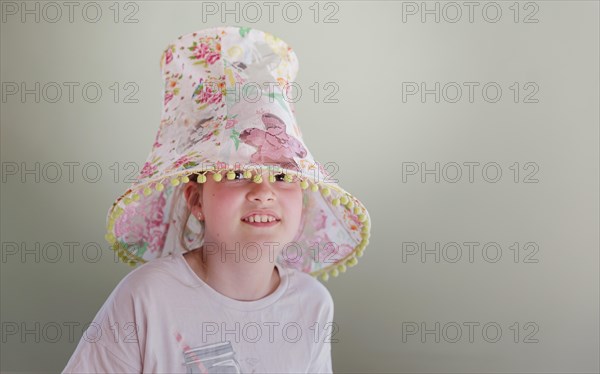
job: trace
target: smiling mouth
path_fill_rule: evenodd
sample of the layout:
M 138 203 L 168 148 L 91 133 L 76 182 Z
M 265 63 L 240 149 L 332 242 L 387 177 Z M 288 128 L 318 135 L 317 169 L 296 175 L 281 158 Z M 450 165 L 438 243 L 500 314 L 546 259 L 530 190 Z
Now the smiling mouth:
M 276 221 L 280 221 L 281 220 L 274 217 L 265 215 L 253 215 L 255 216 L 250 216 L 244 219 L 242 219 L 242 221 L 252 223 L 267 223 Z
M 269 227 L 277 225 L 281 220 L 279 219 L 275 219 L 274 217 L 270 217 L 264 218 L 259 221 L 258 219 L 254 222 L 254 217 L 250 217 L 247 219 L 243 219 L 241 220 L 242 222 L 252 226 L 259 227 Z M 265 223 L 261 221 L 266 220 Z

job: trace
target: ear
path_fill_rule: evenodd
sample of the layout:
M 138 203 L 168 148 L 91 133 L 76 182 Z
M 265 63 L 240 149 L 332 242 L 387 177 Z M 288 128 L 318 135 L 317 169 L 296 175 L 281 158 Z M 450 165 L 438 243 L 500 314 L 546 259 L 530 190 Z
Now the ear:
M 183 188 L 184 188 L 183 193 L 186 200 L 187 206 L 193 212 L 200 207 L 201 203 L 201 193 L 200 189 L 196 183 L 191 182 L 186 184 Z

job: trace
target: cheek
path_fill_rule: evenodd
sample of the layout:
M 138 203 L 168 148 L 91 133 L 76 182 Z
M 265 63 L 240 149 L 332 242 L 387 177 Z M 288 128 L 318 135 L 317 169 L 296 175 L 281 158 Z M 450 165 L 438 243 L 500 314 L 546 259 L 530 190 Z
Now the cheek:
M 228 194 L 226 189 L 220 188 L 214 184 L 210 183 L 205 186 L 206 187 L 203 194 L 203 201 L 204 207 L 206 214 L 210 216 L 212 221 L 217 222 L 221 221 L 224 215 L 225 211 L 229 205 L 227 202 L 230 197 Z
M 303 193 L 301 189 L 297 189 L 299 190 L 289 191 L 286 195 L 286 205 L 285 207 L 288 212 L 293 215 L 295 219 L 299 221 L 302 213 L 303 207 Z
M 212 203 L 212 207 L 213 213 L 217 213 L 217 215 L 226 216 L 231 214 L 235 214 L 240 213 L 235 211 L 240 205 L 240 203 L 243 199 L 243 195 L 233 189 L 229 189 L 223 188 L 224 189 L 214 190 L 210 196 Z

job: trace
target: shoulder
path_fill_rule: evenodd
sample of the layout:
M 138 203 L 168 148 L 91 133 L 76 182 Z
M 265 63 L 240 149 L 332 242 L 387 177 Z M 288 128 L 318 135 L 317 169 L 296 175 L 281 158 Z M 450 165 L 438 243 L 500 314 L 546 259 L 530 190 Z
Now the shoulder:
M 289 285 L 291 293 L 300 305 L 304 308 L 314 309 L 315 312 L 326 315 L 333 314 L 334 302 L 330 291 L 316 278 L 311 275 L 295 269 L 289 269 L 290 283 Z
M 115 288 L 114 293 L 122 297 L 141 298 L 139 297 L 148 296 L 152 293 L 160 292 L 163 288 L 167 289 L 172 286 L 174 282 L 178 281 L 177 275 L 182 273 L 177 268 L 177 264 L 174 257 L 168 256 L 167 257 L 159 258 L 143 264 L 134 269 L 124 276 Z
M 174 290 L 180 290 L 179 294 L 183 288 L 177 284 L 183 281 L 179 277 L 186 275 L 177 269 L 177 264 L 169 257 L 156 259 L 140 265 L 125 275 L 112 290 L 97 314 L 97 322 L 107 324 L 118 322 L 125 325 L 133 321 L 141 323 L 151 314 L 155 314 L 159 306 L 166 305 L 179 295 Z

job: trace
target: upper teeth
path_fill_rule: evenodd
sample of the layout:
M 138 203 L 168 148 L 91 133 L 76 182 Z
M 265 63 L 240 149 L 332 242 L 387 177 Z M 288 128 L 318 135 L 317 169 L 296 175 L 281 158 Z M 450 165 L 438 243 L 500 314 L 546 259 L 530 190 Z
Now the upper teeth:
M 274 217 L 265 215 L 253 215 L 255 216 L 250 216 L 244 219 L 244 221 L 253 222 L 271 222 L 276 220 Z

